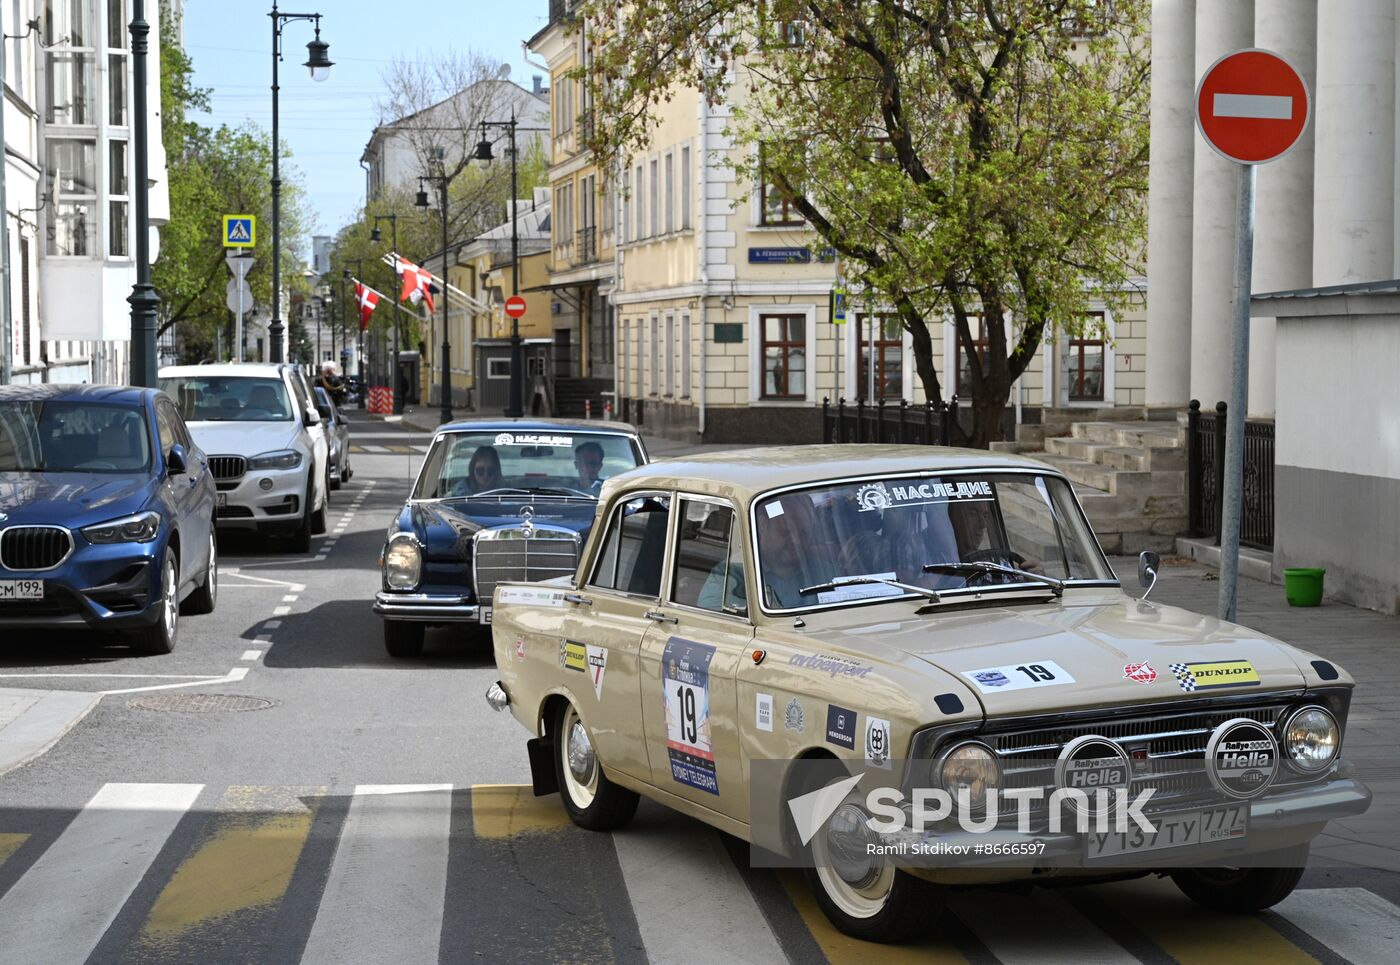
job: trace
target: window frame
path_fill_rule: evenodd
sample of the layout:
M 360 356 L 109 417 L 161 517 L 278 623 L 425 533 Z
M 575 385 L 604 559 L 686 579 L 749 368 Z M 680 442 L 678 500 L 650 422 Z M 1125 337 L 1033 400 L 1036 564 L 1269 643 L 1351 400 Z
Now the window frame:
M 728 619 L 749 626 L 753 625 L 751 610 L 747 605 L 750 589 L 749 564 L 746 552 L 748 542 L 742 530 L 744 517 L 741 507 L 727 498 L 676 490 L 673 495 L 671 528 L 667 550 L 667 568 L 663 577 L 664 593 L 660 599 L 663 606 L 676 608 L 686 612 Z M 741 613 L 722 609 L 716 610 L 680 602 L 675 599 L 676 569 L 679 562 L 680 521 L 684 516 L 685 505 L 693 502 L 729 509 L 733 516 L 726 553 L 727 557 L 733 554 L 736 540 L 744 565 L 745 610 Z
M 770 218 L 768 210 L 768 193 L 770 189 L 770 183 L 766 173 L 764 154 L 767 145 L 761 143 L 758 148 L 759 154 L 757 172 L 758 190 L 756 194 L 757 205 L 756 226 L 771 228 L 792 228 L 805 227 L 807 223 L 806 219 L 796 212 L 791 201 L 779 195 L 783 217 Z
M 854 364 L 855 389 L 854 398 L 871 403 L 881 399 L 897 401 L 907 398 L 906 371 L 909 348 L 906 344 L 907 333 L 897 313 L 891 312 L 860 312 L 855 315 L 855 324 L 853 334 L 855 339 Z M 900 391 L 892 394 L 878 391 L 881 382 L 880 375 L 890 370 L 885 360 L 885 351 L 896 347 L 900 352 L 898 367 Z M 873 397 L 866 394 L 866 387 L 870 377 L 865 356 L 866 350 L 871 350 L 879 361 L 874 370 L 877 390 Z M 899 323 L 899 336 L 894 339 L 886 338 L 884 329 L 887 322 Z M 865 338 L 866 326 L 872 322 L 880 326 L 879 337 L 872 341 Z
M 1067 339 L 1067 365 L 1065 373 L 1069 401 L 1074 403 L 1105 402 L 1107 397 L 1108 346 L 1106 337 L 1101 334 L 1098 338 L 1072 337 Z M 1099 351 L 1099 393 L 1095 395 L 1076 393 L 1076 388 L 1082 386 L 1086 372 L 1084 365 L 1084 351 L 1085 347 L 1097 347 Z M 1090 311 L 1083 314 L 1087 318 L 1097 318 L 1100 331 L 1106 331 L 1106 314 L 1102 311 Z
M 772 404 L 781 405 L 807 404 L 815 401 L 816 385 L 816 309 L 814 305 L 750 305 L 749 339 L 750 343 L 750 402 L 762 405 Z M 804 320 L 804 339 L 802 345 L 804 353 L 805 391 L 799 395 L 770 396 L 766 394 L 766 380 L 763 362 L 765 344 L 763 319 L 774 316 L 802 316 Z
M 667 598 L 670 592 L 669 572 L 675 529 L 676 494 L 670 490 L 640 489 L 617 494 L 609 506 L 605 517 L 607 521 L 596 544 L 592 546 L 586 562 L 588 575 L 581 578 L 582 566 L 575 576 L 575 588 L 615 595 L 620 598 L 658 603 Z M 614 527 L 620 525 L 621 513 L 628 502 L 646 498 L 668 499 L 667 510 L 668 517 L 663 549 L 661 578 L 656 596 L 635 593 L 612 586 L 602 586 L 596 582 L 604 560 L 606 543 L 612 538 Z M 615 583 L 617 574 L 615 569 L 612 578 Z

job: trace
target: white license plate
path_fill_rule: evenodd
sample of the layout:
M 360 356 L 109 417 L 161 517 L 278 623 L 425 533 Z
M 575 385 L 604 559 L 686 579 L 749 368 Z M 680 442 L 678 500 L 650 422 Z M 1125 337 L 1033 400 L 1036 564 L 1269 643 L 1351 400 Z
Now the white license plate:
M 227 506 L 227 493 L 216 493 L 217 507 L 221 509 Z
M 44 580 L 14 580 L 12 581 L 0 581 L 0 601 L 15 600 L 42 600 L 44 596 Z
M 490 625 L 492 622 L 492 607 L 481 607 L 479 611 L 479 622 L 484 625 Z
M 1200 810 L 1153 816 L 1149 821 L 1157 827 L 1154 833 L 1147 832 L 1133 825 L 1127 832 L 1090 833 L 1086 835 L 1086 858 L 1092 859 L 1179 847 L 1242 840 L 1246 837 L 1249 808 L 1247 802 Z

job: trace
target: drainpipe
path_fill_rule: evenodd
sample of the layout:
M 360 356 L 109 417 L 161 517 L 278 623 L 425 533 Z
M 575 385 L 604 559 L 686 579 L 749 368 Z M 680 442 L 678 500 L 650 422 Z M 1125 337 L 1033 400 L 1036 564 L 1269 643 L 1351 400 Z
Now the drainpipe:
M 695 194 L 700 200 L 697 237 L 698 245 L 700 292 L 698 311 L 698 327 L 700 339 L 699 403 L 697 417 L 698 434 L 703 438 L 706 431 L 707 376 L 707 308 L 709 293 L 709 283 L 707 259 L 707 219 L 708 119 L 709 113 L 707 99 L 701 95 L 698 108 L 700 135 L 698 163 L 694 166 L 699 175 L 699 190 Z
M 0 339 L 0 386 L 9 384 L 12 377 L 12 344 L 11 273 L 7 202 L 5 185 L 8 165 L 8 153 L 5 140 L 3 91 L 5 70 L 4 41 L 0 36 L 0 324 L 3 328 L 3 335 Z

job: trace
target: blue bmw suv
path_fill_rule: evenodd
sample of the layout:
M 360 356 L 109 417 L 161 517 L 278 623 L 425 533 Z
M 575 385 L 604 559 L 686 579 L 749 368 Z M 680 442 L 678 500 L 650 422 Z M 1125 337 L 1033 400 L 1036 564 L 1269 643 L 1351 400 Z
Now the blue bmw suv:
M 135 650 L 148 654 L 169 653 L 176 644 L 179 615 L 213 612 L 217 591 L 217 560 L 214 524 L 215 484 L 202 451 L 194 444 L 172 399 L 155 389 L 87 385 L 0 386 L 0 632 L 15 629 L 83 628 L 132 631 Z

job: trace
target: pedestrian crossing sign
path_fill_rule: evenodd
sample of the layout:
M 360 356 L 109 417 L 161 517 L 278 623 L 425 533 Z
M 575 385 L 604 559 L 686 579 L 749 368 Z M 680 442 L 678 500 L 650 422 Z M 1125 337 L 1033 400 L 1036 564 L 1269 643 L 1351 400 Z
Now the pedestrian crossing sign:
M 222 220 L 223 228 L 223 246 L 227 248 L 251 248 L 255 246 L 255 217 L 251 215 L 236 214 L 223 216 Z

